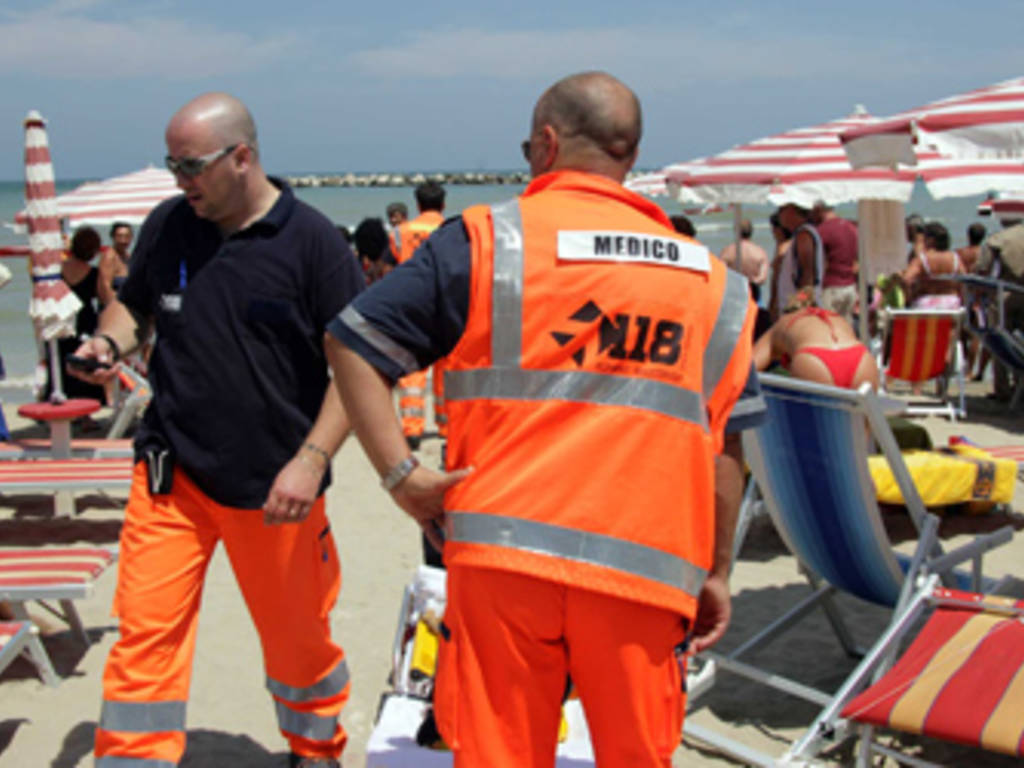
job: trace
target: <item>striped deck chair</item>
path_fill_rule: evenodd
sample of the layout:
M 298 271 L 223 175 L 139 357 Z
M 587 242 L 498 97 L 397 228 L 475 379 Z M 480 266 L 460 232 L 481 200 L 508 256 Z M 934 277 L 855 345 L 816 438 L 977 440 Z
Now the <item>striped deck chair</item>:
M 1011 527 L 981 536 L 946 555 L 937 541 L 938 519 L 928 514 L 904 464 L 884 413 L 903 405 L 867 391 L 863 393 L 771 375 L 761 375 L 761 385 L 769 417 L 760 428 L 743 433 L 744 453 L 773 524 L 811 584 L 810 594 L 728 654 L 706 653 L 718 669 L 735 673 L 825 708 L 819 718 L 783 759 L 806 758 L 829 745 L 821 741 L 822 732 L 844 737 L 836 711 L 829 709 L 835 694 L 751 665 L 744 659 L 769 643 L 820 606 L 843 649 L 852 657 L 861 654 L 833 597 L 839 591 L 882 607 L 899 617 L 912 596 L 916 581 L 923 573 L 936 572 L 947 586 L 978 590 L 992 586 L 981 578 L 982 553 L 1011 540 Z M 894 552 L 885 529 L 868 470 L 869 429 L 889 462 L 920 537 L 912 557 Z M 779 758 L 757 752 L 687 719 L 685 732 L 753 765 L 775 765 Z M 953 572 L 954 564 L 972 562 L 972 573 Z
M 31 622 L 21 621 L 17 622 L 0 622 L 0 675 L 9 664 L 20 655 L 25 654 L 36 667 L 45 683 L 51 686 L 57 686 L 59 679 L 47 654 L 40 641 L 37 628 Z
M 960 343 L 960 329 L 965 317 L 964 310 L 892 310 L 885 311 L 883 318 L 885 338 L 881 347 L 882 358 L 877 361 L 882 377 L 883 388 L 890 378 L 918 384 L 937 379 L 942 403 L 937 405 L 912 404 L 906 411 L 912 414 L 939 414 L 948 416 L 952 420 L 965 417 L 964 355 Z M 949 397 L 949 380 L 955 373 L 959 390 L 958 407 Z M 887 349 L 888 359 L 884 359 Z
M 953 420 L 966 418 L 964 370 L 964 352 L 959 341 L 965 317 L 964 309 L 888 309 L 883 316 L 885 335 L 878 362 L 884 388 L 890 378 L 917 384 L 934 380 L 938 382 L 941 404 L 913 404 L 905 411 L 910 414 L 939 414 Z M 957 407 L 949 396 L 949 380 L 955 375 L 959 394 Z
M 74 493 L 78 491 L 98 489 L 126 490 L 130 487 L 133 469 L 133 458 L 112 458 L 74 459 L 40 459 L 29 461 L 0 461 L 0 494 L 23 493 L 53 493 L 55 501 L 55 514 L 59 517 L 70 517 L 74 510 Z
M 841 717 L 864 725 L 857 765 L 867 768 L 873 753 L 880 753 L 899 761 L 905 756 L 873 741 L 874 727 L 893 729 L 973 746 L 1024 758 L 1024 602 L 940 588 L 932 576 L 911 600 L 908 609 L 875 646 L 848 680 L 847 689 L 836 703 Z M 929 607 L 933 614 L 892 668 L 888 668 L 905 636 Z M 850 693 L 868 679 L 874 669 L 888 670 L 869 687 L 850 700 Z
M 9 602 L 17 620 L 29 620 L 26 604 L 31 601 L 37 602 L 49 612 L 69 625 L 70 629 L 87 645 L 90 641 L 72 601 L 90 596 L 97 578 L 116 560 L 116 554 L 109 549 L 80 547 L 59 547 L 55 548 L 15 549 L 0 548 L 0 600 Z

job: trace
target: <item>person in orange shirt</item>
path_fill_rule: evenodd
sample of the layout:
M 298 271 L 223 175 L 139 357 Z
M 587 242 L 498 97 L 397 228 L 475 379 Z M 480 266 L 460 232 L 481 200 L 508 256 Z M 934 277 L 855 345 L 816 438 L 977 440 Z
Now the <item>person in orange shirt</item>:
M 416 218 L 401 223 L 392 230 L 390 244 L 391 253 L 399 265 L 408 261 L 416 250 L 443 221 L 445 189 L 435 181 L 428 181 L 416 187 L 415 193 L 419 214 Z M 416 450 L 419 446 L 425 430 L 425 393 L 427 382 L 427 370 L 423 369 L 412 373 L 400 379 L 397 386 L 399 398 L 399 409 L 403 431 L 410 449 Z M 435 383 L 435 401 L 443 396 Z M 441 373 L 439 368 L 435 373 L 435 378 L 439 378 Z
M 458 768 L 553 765 L 562 697 L 570 674 L 586 713 L 599 767 L 668 766 L 681 737 L 685 650 L 702 651 L 720 638 L 729 620 L 728 572 L 742 477 L 736 419 L 763 419 L 764 408 L 751 367 L 751 329 L 756 315 L 746 280 L 690 238 L 679 236 L 660 207 L 621 186 L 637 155 L 641 126 L 640 104 L 630 89 L 607 73 L 589 72 L 562 79 L 544 93 L 535 107 L 530 137 L 522 146 L 534 178 L 521 196 L 499 205 L 471 207 L 439 228 L 412 258 L 328 323 L 327 352 L 350 419 L 386 490 L 436 541 L 443 530 L 447 591 L 435 700 L 436 721 Z M 410 454 L 391 404 L 390 381 L 443 357 L 449 428 L 446 473 L 429 471 Z

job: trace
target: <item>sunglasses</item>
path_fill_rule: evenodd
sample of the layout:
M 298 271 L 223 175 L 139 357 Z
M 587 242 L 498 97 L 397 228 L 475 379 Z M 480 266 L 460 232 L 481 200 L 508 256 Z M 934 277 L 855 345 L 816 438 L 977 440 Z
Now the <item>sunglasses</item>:
M 531 140 L 528 139 L 521 142 L 521 150 L 524 158 L 529 164 L 530 160 L 531 144 Z
M 206 167 L 235 150 L 240 144 L 234 144 L 222 149 L 197 157 L 174 157 L 168 154 L 165 158 L 166 167 L 174 174 L 189 178 L 197 177 L 203 173 Z

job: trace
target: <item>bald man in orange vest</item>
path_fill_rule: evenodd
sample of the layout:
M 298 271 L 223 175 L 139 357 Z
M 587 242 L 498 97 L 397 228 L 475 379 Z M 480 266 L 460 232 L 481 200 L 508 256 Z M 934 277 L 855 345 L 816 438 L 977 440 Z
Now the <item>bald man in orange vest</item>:
M 570 675 L 584 706 L 598 766 L 668 766 L 681 737 L 685 649 L 701 651 L 719 640 L 729 621 L 728 572 L 742 477 L 737 431 L 764 417 L 751 360 L 751 329 L 756 315 L 746 281 L 691 238 L 677 234 L 660 208 L 621 185 L 637 154 L 641 129 L 640 102 L 624 84 L 606 73 L 588 72 L 562 79 L 543 94 L 535 107 L 529 139 L 522 146 L 534 178 L 521 196 L 499 205 L 472 207 L 437 230 L 409 263 L 351 303 L 328 327 L 328 356 L 353 426 L 392 498 L 431 535 L 443 531 L 448 590 L 435 697 L 437 723 L 459 767 L 552 766 L 566 677 Z M 390 405 L 389 385 L 398 375 L 442 356 L 446 362 L 445 392 L 449 421 L 447 473 L 431 472 L 410 455 Z

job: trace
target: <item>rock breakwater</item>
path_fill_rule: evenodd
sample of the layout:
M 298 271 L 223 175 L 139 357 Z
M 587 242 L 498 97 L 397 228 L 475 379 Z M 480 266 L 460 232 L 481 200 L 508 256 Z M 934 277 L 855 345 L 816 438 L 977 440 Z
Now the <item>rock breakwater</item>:
M 514 172 L 449 172 L 427 173 L 372 173 L 316 174 L 295 175 L 286 177 L 289 184 L 294 187 L 397 187 L 416 186 L 427 181 L 434 181 L 444 185 L 526 185 L 530 179 L 529 171 Z

